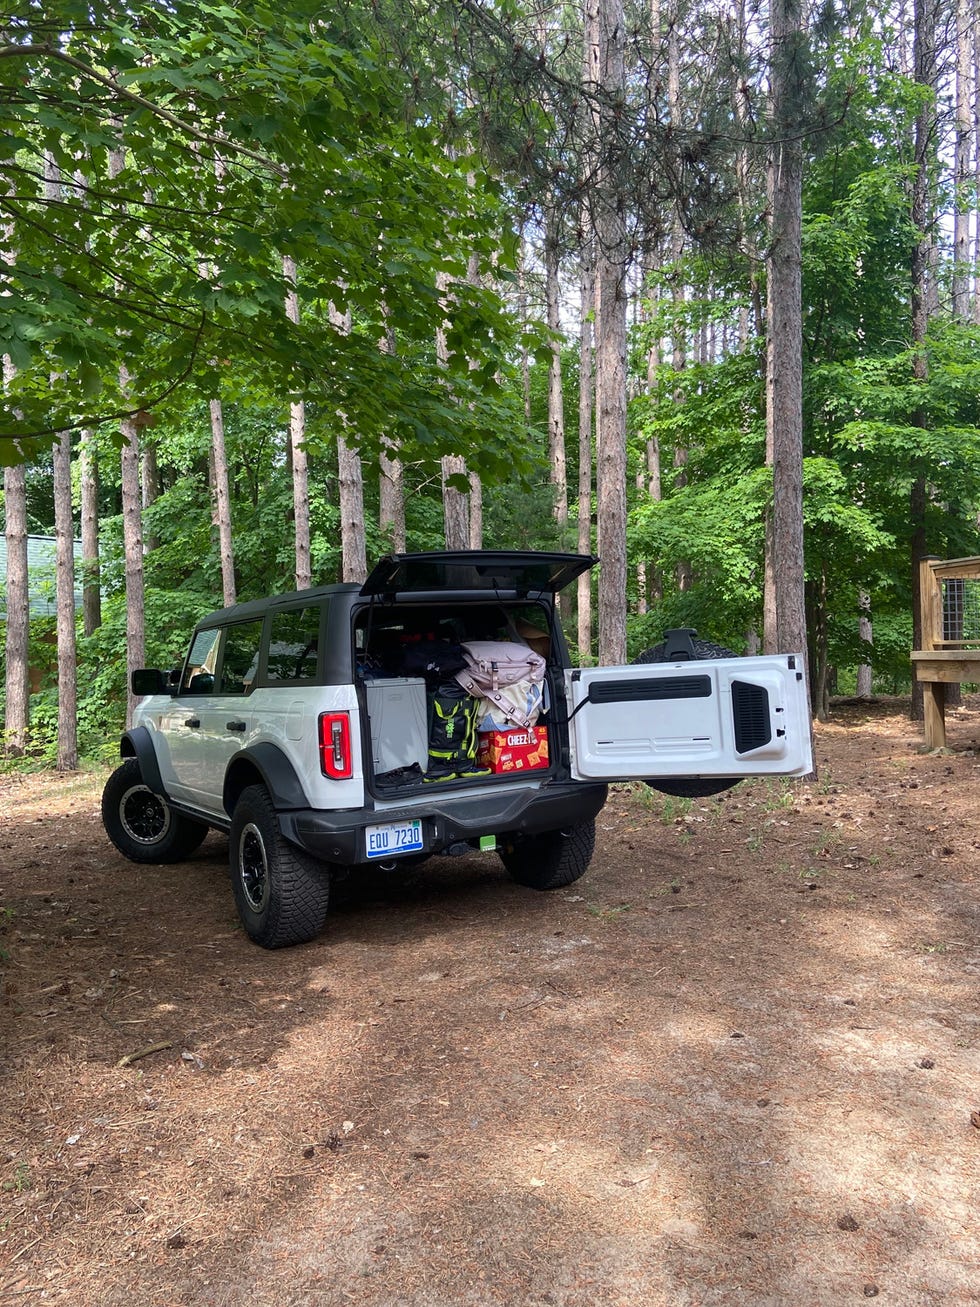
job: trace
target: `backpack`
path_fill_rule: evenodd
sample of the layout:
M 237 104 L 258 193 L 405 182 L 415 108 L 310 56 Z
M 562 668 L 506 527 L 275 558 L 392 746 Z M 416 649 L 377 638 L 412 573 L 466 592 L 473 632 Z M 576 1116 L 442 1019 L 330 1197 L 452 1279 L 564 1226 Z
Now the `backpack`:
M 429 693 L 429 730 L 427 779 L 440 779 L 472 765 L 477 753 L 477 737 L 476 724 L 478 709 L 477 701 L 454 681 L 444 681 Z
M 543 684 L 547 660 L 526 645 L 509 641 L 471 641 L 461 645 L 467 666 L 455 676 L 456 682 L 478 699 L 477 725 L 480 730 L 505 729 L 513 724 L 527 729 L 538 719 L 543 701 Z

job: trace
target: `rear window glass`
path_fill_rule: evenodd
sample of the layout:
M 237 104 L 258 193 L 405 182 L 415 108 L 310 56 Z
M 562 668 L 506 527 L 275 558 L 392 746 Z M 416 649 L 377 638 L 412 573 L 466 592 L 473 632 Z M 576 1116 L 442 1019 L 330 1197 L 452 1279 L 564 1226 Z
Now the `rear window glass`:
M 275 612 L 271 619 L 269 648 L 265 678 L 269 681 L 306 681 L 315 679 L 317 674 L 319 633 L 321 609 L 317 606 Z

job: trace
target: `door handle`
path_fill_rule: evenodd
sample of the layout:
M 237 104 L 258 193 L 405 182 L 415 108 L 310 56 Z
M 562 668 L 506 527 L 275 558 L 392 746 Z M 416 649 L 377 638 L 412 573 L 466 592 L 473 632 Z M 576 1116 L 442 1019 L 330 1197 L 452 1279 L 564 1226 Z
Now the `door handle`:
M 226 724 L 226 729 L 235 732 L 244 732 L 247 728 L 247 723 L 244 721 L 228 721 Z
M 199 728 L 201 724 L 200 718 L 190 718 L 185 721 L 185 726 L 189 728 Z

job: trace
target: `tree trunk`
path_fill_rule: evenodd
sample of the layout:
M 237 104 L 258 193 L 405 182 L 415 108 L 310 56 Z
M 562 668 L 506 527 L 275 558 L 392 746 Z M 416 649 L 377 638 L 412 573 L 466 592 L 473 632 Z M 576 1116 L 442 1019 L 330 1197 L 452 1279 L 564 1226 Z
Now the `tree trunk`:
M 225 606 L 236 604 L 236 591 L 231 506 L 222 404 L 220 399 L 212 398 L 209 403 L 213 464 L 213 485 L 215 518 L 218 534 L 223 600 Z
M 153 506 L 160 494 L 160 477 L 156 449 L 149 441 L 144 441 L 142 447 L 142 466 L 141 485 L 142 503 L 144 512 Z M 154 534 L 144 534 L 144 552 L 151 552 L 160 547 L 160 537 Z
M 976 20 L 972 0 L 958 0 L 956 34 L 957 51 L 955 84 L 956 120 L 954 169 L 954 199 L 953 264 L 951 286 L 953 316 L 966 323 L 970 316 L 970 216 L 975 206 L 970 193 L 972 177 L 971 150 L 973 131 L 972 81 L 973 27 Z
M 91 636 L 101 625 L 101 586 L 99 524 L 99 490 L 98 459 L 95 434 L 91 429 L 84 429 L 80 434 L 79 462 L 80 470 L 83 628 L 85 636 Z
M 469 548 L 473 550 L 481 550 L 483 546 L 483 499 L 482 482 L 477 473 L 470 471 L 469 476 Z
M 363 470 L 360 456 L 347 442 L 342 434 L 337 434 L 339 507 L 341 520 L 341 573 L 343 581 L 364 581 L 367 575 L 363 491 Z M 339 332 L 345 335 L 351 332 L 352 320 L 350 310 L 342 312 L 331 303 L 328 308 L 329 320 Z M 348 426 L 346 414 L 339 411 L 338 416 L 342 430 Z
M 5 686 L 6 703 L 3 740 L 6 754 L 12 757 L 22 757 L 28 745 L 30 684 L 29 657 L 29 610 L 26 487 L 25 470 L 23 464 L 4 468 L 5 530 L 7 553 L 5 648 L 6 667 Z M 12 370 L 9 359 L 4 356 L 4 378 L 9 380 Z
M 380 456 L 380 496 L 379 523 L 382 533 L 389 536 L 392 549 L 396 552 L 404 552 L 406 547 L 406 534 L 404 492 L 404 471 L 401 461 L 382 452 Z
M 140 484 L 140 465 L 137 426 L 130 418 L 121 423 L 123 442 L 121 454 L 121 484 L 127 613 L 127 729 L 132 723 L 132 717 L 137 701 L 130 688 L 132 671 L 145 665 L 145 621 L 142 524 L 142 504 Z M 128 377 L 124 369 L 120 379 L 122 392 L 127 393 Z
M 913 378 L 924 383 L 928 377 L 926 342 L 930 318 L 931 282 L 932 217 L 929 184 L 934 156 L 935 107 L 931 99 L 923 101 L 916 116 L 913 142 L 914 164 L 911 195 L 911 216 L 916 235 L 911 264 L 911 331 L 915 352 L 913 356 Z M 913 648 L 922 649 L 922 638 L 919 584 L 921 559 L 928 553 L 926 515 L 929 493 L 925 473 L 920 473 L 913 481 L 910 496 L 911 556 L 913 623 Z M 936 11 L 934 0 L 914 0 L 913 66 L 915 82 L 925 88 L 934 88 L 936 79 Z M 911 713 L 913 720 L 922 720 L 924 713 L 922 684 L 912 679 Z M 919 411 L 912 418 L 913 425 L 925 428 L 928 420 L 925 412 Z
M 873 642 L 873 629 L 870 611 L 871 600 L 869 593 L 861 591 L 858 602 L 860 613 L 858 621 L 858 631 L 859 639 L 871 646 Z M 870 697 L 872 693 L 872 680 L 873 668 L 869 662 L 858 665 L 856 691 L 857 697 Z
M 305 445 L 305 406 L 302 400 L 290 402 L 290 449 L 292 472 L 295 544 L 295 582 L 297 590 L 309 588 L 312 584 L 310 528 L 308 485 L 308 461 Z M 296 263 L 285 255 L 283 261 L 284 276 L 289 287 L 286 298 L 286 315 L 293 323 L 299 323 L 299 305 L 296 287 Z
M 451 476 L 467 477 L 465 460 L 459 455 L 444 455 L 441 460 L 442 476 L 442 490 L 445 544 L 446 550 L 465 550 L 469 547 L 470 535 L 468 494 L 449 484 L 447 479 Z
M 337 437 L 338 460 L 339 496 L 341 514 L 342 580 L 346 582 L 363 582 L 367 577 L 362 465 L 359 455 L 349 446 L 342 436 Z
M 397 445 L 390 440 L 387 444 L 389 452 L 381 451 L 379 458 L 380 475 L 379 492 L 379 526 L 382 533 L 388 535 L 394 552 L 404 552 L 406 547 L 406 534 L 404 488 L 404 469 L 397 455 Z M 379 347 L 383 353 L 394 355 L 396 351 L 396 338 L 394 330 L 389 325 L 379 343 Z
M 520 229 L 518 251 L 517 312 L 518 322 L 521 330 L 520 363 L 524 417 L 526 425 L 531 424 L 530 362 L 529 351 L 524 334 L 527 324 L 526 238 L 523 223 Z
M 53 449 L 53 481 L 56 551 L 56 608 L 58 680 L 57 770 L 62 771 L 75 771 L 78 765 L 77 720 L 77 665 L 74 593 L 75 587 L 71 468 L 71 437 L 65 432 Z
M 624 50 L 625 41 L 623 0 L 586 0 L 596 17 L 586 27 L 596 35 L 591 50 L 592 80 L 600 93 L 599 125 L 600 159 L 594 209 L 594 228 L 596 240 L 596 376 L 597 524 L 601 569 L 599 579 L 599 662 L 608 666 L 626 661 L 626 342 L 627 306 L 626 275 L 628 252 L 624 213 L 625 199 L 619 185 L 615 122 L 625 80 Z
M 561 326 L 560 315 L 557 216 L 551 211 L 548 218 L 548 229 L 545 240 L 547 322 L 551 334 L 548 385 L 548 418 L 550 475 L 554 496 L 554 518 L 563 532 L 568 520 L 568 503 L 565 431 L 561 360 Z
M 593 390 L 593 330 L 592 315 L 594 295 L 593 247 L 590 241 L 583 252 L 581 272 L 581 312 L 579 358 L 578 504 L 577 545 L 580 554 L 590 554 L 592 549 L 592 423 L 594 395 Z M 577 580 L 577 639 L 580 662 L 585 666 L 592 663 L 592 574 L 586 571 Z
M 798 59 L 803 38 L 799 0 L 775 0 L 771 8 L 771 69 L 774 141 L 769 162 L 771 224 L 768 256 L 767 367 L 767 438 L 773 472 L 772 530 L 767 542 L 772 583 L 771 625 L 765 632 L 766 652 L 807 655 L 804 574 L 803 505 L 802 325 L 801 237 L 802 209 L 801 88 Z

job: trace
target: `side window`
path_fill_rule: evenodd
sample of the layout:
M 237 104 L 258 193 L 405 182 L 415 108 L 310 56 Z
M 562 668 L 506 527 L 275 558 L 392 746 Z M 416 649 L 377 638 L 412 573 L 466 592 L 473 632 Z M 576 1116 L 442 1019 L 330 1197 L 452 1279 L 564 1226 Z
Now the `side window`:
M 267 681 L 307 681 L 315 679 L 317 673 L 319 632 L 321 608 L 317 606 L 275 612 L 271 619 L 266 675 Z
M 237 624 L 224 628 L 224 646 L 219 684 L 216 692 L 223 695 L 244 694 L 252 687 L 257 672 L 263 622 L 259 620 Z
M 192 642 L 184 668 L 179 693 L 204 694 L 214 692 L 214 678 L 220 634 L 220 628 L 197 632 Z

